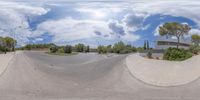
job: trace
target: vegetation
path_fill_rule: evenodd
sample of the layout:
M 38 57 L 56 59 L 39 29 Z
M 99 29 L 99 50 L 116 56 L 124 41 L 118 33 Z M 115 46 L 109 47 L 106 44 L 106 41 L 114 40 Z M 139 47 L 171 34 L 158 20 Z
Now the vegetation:
M 64 53 L 69 53 L 67 54 L 72 53 L 72 46 L 70 45 L 66 45 L 64 48 Z
M 199 46 L 200 42 L 200 35 L 194 34 L 191 36 L 192 41 L 195 45 Z
M 56 53 L 58 51 L 58 47 L 57 46 L 53 46 L 51 47 L 50 48 L 50 53 Z
M 86 46 L 85 52 L 90 52 L 90 46 L 88 46 L 90 45 Z
M 54 46 L 57 46 L 55 44 L 51 43 L 47 44 L 28 44 L 23 47 L 22 47 L 18 49 L 25 50 L 35 50 L 44 49 L 48 49 Z
M 114 53 L 119 53 L 117 54 L 122 53 L 122 51 L 126 48 L 125 44 L 121 41 L 119 42 L 114 44 L 113 49 Z
M 149 50 L 150 49 L 149 42 L 147 39 L 145 42 L 144 40 L 144 45 L 143 49 L 145 50 Z
M 144 43 L 143 49 L 146 50 L 147 48 L 146 49 L 147 45 L 145 40 Z
M 189 49 L 191 53 L 196 54 L 196 55 L 199 54 L 200 50 L 200 46 L 196 45 L 191 45 Z
M 97 50 L 99 54 L 103 54 L 107 53 L 107 47 L 105 46 L 98 46 Z
M 191 29 L 189 25 L 185 24 L 181 24 L 176 22 L 171 22 L 169 23 L 165 23 L 164 25 L 159 28 L 159 34 L 162 36 L 175 36 L 177 39 L 177 48 L 179 48 L 180 42 L 180 38 L 181 38 L 182 36 L 183 38 L 186 33 L 187 35 L 190 30 Z
M 188 51 L 183 49 L 175 48 L 171 48 L 167 49 L 167 50 L 164 55 L 163 59 L 173 61 L 182 61 L 192 57 L 192 53 L 191 53 Z
M 75 44 L 75 48 L 76 52 L 84 52 L 85 45 L 80 43 L 76 45 Z
M 153 58 L 152 55 L 152 51 L 149 50 L 147 53 L 147 57 L 151 59 Z
M 10 37 L 3 37 L 5 38 L 1 37 L 0 38 L 0 50 L 1 52 L 5 52 L 5 53 L 9 51 L 15 51 L 15 46 L 17 42 L 16 40 Z
M 102 45 L 98 46 L 97 50 L 99 54 L 106 53 L 111 53 L 124 54 L 134 52 L 138 51 L 137 50 L 136 48 L 131 46 L 132 45 L 126 45 L 121 41 L 119 42 L 114 44 L 114 46 L 110 45 L 106 46 L 100 46 Z

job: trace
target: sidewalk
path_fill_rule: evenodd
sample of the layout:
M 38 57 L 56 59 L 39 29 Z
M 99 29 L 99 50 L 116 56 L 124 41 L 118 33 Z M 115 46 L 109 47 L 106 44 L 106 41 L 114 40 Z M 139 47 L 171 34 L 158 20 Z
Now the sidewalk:
M 192 82 L 200 77 L 200 56 L 195 56 L 190 59 L 180 62 L 175 61 L 171 61 L 157 60 L 144 58 L 136 54 L 135 54 L 128 56 L 126 59 L 126 64 L 129 70 L 133 76 L 139 80 L 144 82 L 145 83 L 157 86 L 174 86 L 186 84 Z
M 15 53 L 11 52 L 13 53 L 1 54 L 0 55 L 0 75 L 4 74 L 3 73 L 6 69 L 9 63 L 12 59 L 14 57 Z

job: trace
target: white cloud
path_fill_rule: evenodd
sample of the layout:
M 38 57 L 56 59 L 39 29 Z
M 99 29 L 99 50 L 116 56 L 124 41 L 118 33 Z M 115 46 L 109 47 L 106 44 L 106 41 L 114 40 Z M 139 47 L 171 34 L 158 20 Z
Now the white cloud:
M 49 34 L 54 36 L 53 38 L 53 42 L 57 43 L 76 40 L 96 37 L 100 37 L 95 34 L 94 31 L 99 31 L 104 38 L 108 40 L 113 40 L 118 39 L 117 35 L 109 34 L 113 31 L 108 27 L 108 22 L 97 19 L 80 20 L 76 20 L 71 18 L 67 18 L 56 20 L 49 20 L 42 23 L 38 26 L 36 31 L 32 32 L 29 25 L 27 21 L 27 16 L 31 17 L 43 15 L 49 11 L 49 9 L 44 9 L 41 5 L 39 6 L 29 4 L 30 0 L 24 0 L 24 2 L 17 3 L 13 2 L 6 2 L 0 1 L 0 36 L 13 36 L 12 33 L 16 33 L 15 37 L 16 36 L 20 45 L 26 44 L 28 40 L 27 37 L 31 37 L 36 38 L 41 36 L 45 32 L 49 32 Z M 142 26 L 142 23 L 147 16 L 155 14 L 159 14 L 176 16 L 180 16 L 188 18 L 196 22 L 200 26 L 200 15 L 196 12 L 200 11 L 200 2 L 197 0 L 188 1 L 174 0 L 163 1 L 157 0 L 136 0 L 132 2 L 127 0 L 125 2 L 122 0 L 118 0 L 121 2 L 79 2 L 73 3 L 73 7 L 78 11 L 82 12 L 96 15 L 101 17 L 110 16 L 117 16 L 116 14 L 123 14 L 125 17 L 118 21 L 116 25 L 121 27 L 124 31 L 124 35 L 119 39 L 130 41 L 134 41 L 139 40 L 140 36 L 133 34 L 129 33 L 129 31 L 134 31 L 141 28 L 144 30 L 150 26 Z M 43 2 L 40 4 L 45 4 L 45 2 L 50 2 L 51 5 L 56 5 L 60 3 L 53 3 L 59 1 L 52 0 L 48 0 L 40 1 L 42 0 L 37 0 L 38 3 Z M 199 29 L 191 29 L 191 34 L 195 33 L 199 33 Z M 60 0 L 64 2 L 59 4 L 66 4 L 67 0 Z M 157 28 L 154 35 L 157 36 L 158 34 L 158 28 Z M 22 29 L 17 27 L 22 26 Z M 71 2 L 73 0 L 68 0 Z M 16 0 L 9 0 L 14 1 Z
M 107 26 L 107 23 L 102 21 L 84 20 L 77 20 L 70 18 L 63 18 L 65 19 L 55 20 L 50 20 L 42 23 L 37 27 L 37 31 L 34 33 L 41 33 L 36 35 L 36 36 L 40 35 L 46 32 L 50 33 L 49 34 L 54 36 L 53 41 L 51 42 L 57 43 L 71 41 L 88 38 L 96 37 L 96 34 L 94 34 L 95 31 L 99 31 L 103 34 L 105 34 L 109 35 L 109 29 L 105 26 Z
M 28 38 L 32 32 L 30 31 L 30 27 L 27 21 L 27 18 L 25 17 L 30 16 L 28 17 L 38 16 L 47 13 L 48 10 L 45 9 L 41 7 L 35 7 L 28 5 L 11 2 L 4 2 L 0 1 L 0 30 L 2 30 L 0 36 L 11 36 L 17 39 L 18 43 L 18 45 L 24 45 L 29 41 Z
M 191 29 L 189 33 L 191 35 L 195 34 L 199 34 L 200 36 L 200 29 Z
M 117 34 L 111 34 L 112 30 L 110 29 L 109 28 L 108 23 L 104 21 L 90 20 L 76 20 L 68 17 L 68 18 L 61 19 L 59 20 L 50 20 L 42 23 L 37 27 L 37 31 L 34 32 L 37 33 L 41 33 L 34 36 L 37 37 L 37 36 L 47 32 L 51 35 L 55 36 L 54 37 L 52 41 L 53 42 L 59 44 L 63 44 L 61 43 L 66 42 L 84 39 L 91 38 L 97 38 L 95 37 L 103 38 L 107 40 L 114 41 L 112 40 L 118 39 Z M 130 41 L 136 41 L 140 37 L 133 34 L 128 34 L 128 33 L 123 36 L 121 36 L 122 41 L 123 40 Z M 102 34 L 97 35 L 96 32 L 100 32 Z
M 198 12 L 200 9 L 200 2 L 198 0 L 184 1 L 174 0 L 172 1 L 155 1 L 157 2 L 146 1 L 139 3 L 135 3 L 131 6 L 135 7 L 132 9 L 136 12 L 138 12 L 142 13 L 140 12 L 146 13 L 151 15 L 154 14 L 173 15 L 171 16 L 180 16 L 188 18 L 198 23 L 199 26 L 200 24 L 200 17 L 198 13 L 195 12 Z

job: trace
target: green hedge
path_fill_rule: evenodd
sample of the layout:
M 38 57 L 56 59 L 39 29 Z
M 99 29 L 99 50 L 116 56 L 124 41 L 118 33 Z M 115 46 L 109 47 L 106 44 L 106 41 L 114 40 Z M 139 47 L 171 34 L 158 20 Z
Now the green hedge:
M 182 49 L 174 48 L 171 48 L 167 49 L 167 50 L 164 55 L 163 58 L 163 59 L 173 61 L 182 61 L 192 57 L 192 53 L 189 52 L 189 51 Z

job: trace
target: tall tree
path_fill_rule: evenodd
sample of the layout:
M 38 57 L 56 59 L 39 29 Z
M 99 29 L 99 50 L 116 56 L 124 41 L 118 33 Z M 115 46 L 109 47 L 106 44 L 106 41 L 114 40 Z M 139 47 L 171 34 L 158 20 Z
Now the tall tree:
M 90 52 L 90 46 L 89 45 L 84 48 L 86 49 L 85 52 Z
M 171 23 L 166 23 L 162 26 L 159 27 L 159 34 L 162 36 L 175 36 L 177 39 L 177 48 L 179 48 L 180 42 L 180 38 L 183 37 L 184 37 L 184 35 L 188 34 L 188 33 L 190 30 L 191 29 L 189 25 L 185 24 L 181 24 L 176 22 L 169 22 Z
M 199 46 L 200 42 L 200 35 L 197 34 L 193 34 L 191 37 L 192 41 L 194 44 Z
M 149 42 L 148 39 L 146 45 L 147 43 L 147 47 L 146 47 L 148 51 L 149 49 Z
M 144 48 L 143 46 L 144 50 L 148 49 L 146 48 L 147 46 L 146 39 L 144 42 Z

